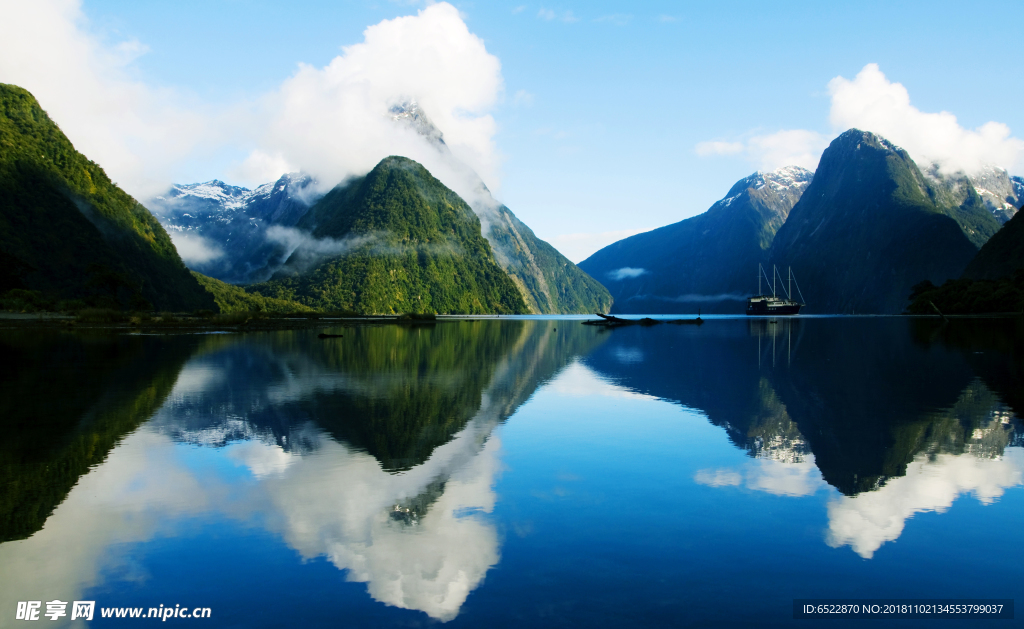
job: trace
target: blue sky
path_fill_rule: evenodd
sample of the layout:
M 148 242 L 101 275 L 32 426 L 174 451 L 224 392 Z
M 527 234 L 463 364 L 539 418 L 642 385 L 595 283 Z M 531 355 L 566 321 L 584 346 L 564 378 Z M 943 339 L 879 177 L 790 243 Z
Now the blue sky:
M 959 166 L 983 159 L 1024 175 L 1024 89 L 1021 39 L 1013 35 L 1021 14 L 1019 2 L 933 2 L 807 2 L 623 3 L 619 2 L 505 3 L 453 2 L 469 34 L 485 47 L 454 58 L 452 68 L 419 69 L 410 77 L 394 77 L 388 89 L 404 91 L 402 81 L 437 71 L 436 85 L 450 93 L 467 82 L 463 97 L 428 96 L 451 111 L 426 111 L 449 137 L 466 139 L 462 156 L 525 223 L 576 261 L 628 233 L 672 223 L 704 211 L 744 175 L 800 158 L 810 168 L 823 146 L 847 125 L 872 126 L 918 156 L 958 160 L 967 144 L 982 152 Z M 333 144 L 309 152 L 284 137 L 296 128 L 287 111 L 271 102 L 304 63 L 319 87 L 333 80 L 323 68 L 363 41 L 368 26 L 430 10 L 423 3 L 230 0 L 155 2 L 115 0 L 52 0 L 82 45 L 61 54 L 96 57 L 74 73 L 97 72 L 96 85 L 115 80 L 118 114 L 110 122 L 90 124 L 89 115 L 104 106 L 81 107 L 83 90 L 58 87 L 62 56 L 43 64 L 38 54 L 17 58 L 19 42 L 0 43 L 0 81 L 22 84 L 33 92 L 78 146 L 139 197 L 170 181 L 182 183 L 216 178 L 250 187 L 279 163 L 311 169 L 332 145 L 340 152 L 360 150 L 344 126 L 323 128 Z M 49 29 L 37 15 L 23 14 L 18 2 L 3 0 L 13 18 L 6 28 Z M 910 100 L 872 116 L 864 113 L 864 101 L 899 97 L 901 86 Z M 121 157 L 100 140 L 103 129 L 125 134 Z M 264 171 L 241 167 L 258 149 L 271 156 Z M 457 41 L 422 33 L 421 46 L 453 46 Z M 347 162 L 323 176 L 361 167 Z M 161 125 L 145 119 L 159 109 Z M 363 52 L 379 55 L 386 44 Z M 57 35 L 40 31 L 35 40 Z

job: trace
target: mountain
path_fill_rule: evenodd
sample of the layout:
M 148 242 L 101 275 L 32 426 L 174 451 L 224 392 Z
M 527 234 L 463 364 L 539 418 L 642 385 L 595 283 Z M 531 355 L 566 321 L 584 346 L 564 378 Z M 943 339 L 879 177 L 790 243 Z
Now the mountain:
M 214 297 L 217 307 L 222 314 L 255 312 L 276 313 L 291 313 L 312 311 L 312 309 L 296 302 L 266 297 L 258 294 L 249 293 L 240 286 L 229 284 L 193 271 L 193 275 L 200 284 Z
M 145 207 L 115 185 L 100 167 L 75 150 L 70 142 L 29 92 L 16 86 L 0 84 L 0 292 L 16 289 L 35 291 L 53 300 L 77 300 L 90 305 L 119 308 L 174 310 L 215 309 L 213 298 L 195 280 L 184 265 L 166 232 Z
M 509 208 L 497 201 L 477 173 L 454 157 L 443 138 L 443 134 L 429 119 L 414 100 L 394 105 L 389 112 L 395 122 L 406 125 L 427 140 L 453 169 L 461 173 L 473 190 L 472 196 L 467 199 L 483 221 L 483 234 L 490 244 L 498 263 L 512 278 L 532 312 L 546 314 L 608 312 L 612 305 L 612 297 L 603 285 L 566 258 L 551 245 L 537 237 L 532 230 L 519 220 Z
M 1019 270 L 1024 269 L 1024 220 L 1019 212 L 1008 221 L 980 250 L 968 265 L 963 274 L 963 278 L 974 279 L 987 279 L 994 280 L 1008 276 Z
M 968 265 L 959 279 L 949 280 L 938 286 L 929 281 L 923 281 L 913 286 L 909 296 L 910 302 L 906 309 L 911 314 L 934 314 L 936 309 L 945 314 L 1024 313 L 1024 217 L 1024 213 L 1019 212 L 984 244 Z
M 432 176 L 423 166 L 406 158 L 393 156 L 383 159 L 367 176 L 354 178 L 332 190 L 310 208 L 296 226 L 311 236 L 295 250 L 270 281 L 249 287 L 253 291 L 268 297 L 290 299 L 318 309 L 381 314 L 408 312 L 443 313 L 527 313 L 528 308 L 515 284 L 497 263 L 487 241 L 482 237 L 480 220 L 465 201 Z
M 969 175 L 969 180 L 988 208 L 1002 225 L 1014 216 L 1024 202 L 1024 180 L 1018 177 L 1010 177 L 1004 169 L 992 166 L 987 166 L 978 172 Z
M 219 180 L 187 185 L 175 185 L 165 194 L 151 199 L 148 203 L 154 214 L 171 235 L 187 265 L 193 270 L 228 283 L 247 283 L 267 280 L 290 253 L 287 243 L 275 238 L 276 232 L 267 230 L 273 226 L 293 227 L 319 197 L 313 177 L 298 173 L 284 175 L 275 182 L 262 185 L 253 190 L 226 184 Z
M 790 266 L 800 282 L 808 303 L 806 313 L 898 313 L 904 310 L 911 287 L 925 279 L 936 284 L 959 275 L 985 242 L 1000 229 L 1000 225 L 967 177 L 932 178 L 925 175 L 903 149 L 872 133 L 851 129 L 834 140 L 823 154 L 813 180 L 776 235 L 770 250 L 771 261 L 782 268 Z
M 756 288 L 758 263 L 766 261 L 774 238 L 811 181 L 813 172 L 791 165 L 769 173 L 758 172 L 737 182 L 725 197 L 702 214 L 677 223 L 624 239 L 600 250 L 578 265 L 584 270 L 604 283 L 615 299 L 614 312 L 629 313 L 659 313 L 692 312 L 700 308 L 704 312 L 743 312 L 744 301 Z
M 229 185 L 217 180 L 199 184 L 175 185 L 166 193 L 147 202 L 158 219 L 172 235 L 186 263 L 191 269 L 224 282 L 242 284 L 265 281 L 278 271 L 300 242 L 303 235 L 283 228 L 295 227 L 311 206 L 322 197 L 311 177 L 300 174 L 290 174 L 253 190 Z M 392 106 L 388 112 L 395 124 L 404 125 L 423 138 L 461 178 L 469 181 L 474 195 L 466 200 L 482 219 L 483 235 L 488 241 L 498 263 L 514 281 L 531 313 L 564 313 L 607 312 L 613 300 L 607 290 L 546 242 L 540 239 L 505 206 L 497 202 L 477 174 L 453 156 L 442 135 L 414 100 Z
M 547 314 L 575 314 L 599 312 L 608 312 L 612 307 L 613 299 L 610 293 L 603 285 L 565 257 L 547 242 L 539 238 L 504 205 L 499 205 L 488 225 L 486 235 L 498 262 L 516 284 L 532 312 Z

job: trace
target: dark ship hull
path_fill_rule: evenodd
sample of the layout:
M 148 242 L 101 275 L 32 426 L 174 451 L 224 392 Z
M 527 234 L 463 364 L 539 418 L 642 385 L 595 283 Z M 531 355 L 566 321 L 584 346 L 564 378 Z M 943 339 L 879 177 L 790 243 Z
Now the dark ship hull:
M 769 295 L 770 296 L 758 296 L 749 298 L 747 302 L 746 314 L 754 316 L 759 315 L 797 315 L 804 304 L 794 301 L 777 298 Z

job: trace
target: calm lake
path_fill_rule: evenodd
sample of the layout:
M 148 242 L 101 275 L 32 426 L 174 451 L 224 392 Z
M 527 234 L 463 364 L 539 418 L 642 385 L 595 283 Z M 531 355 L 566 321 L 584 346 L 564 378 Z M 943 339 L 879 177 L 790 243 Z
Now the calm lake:
M 55 623 L 45 616 L 48 601 L 96 601 L 92 626 L 154 625 L 156 619 L 101 618 L 104 608 L 210 608 L 210 619 L 167 618 L 165 626 L 244 627 L 445 627 L 929 626 L 929 620 L 801 620 L 793 618 L 793 599 L 1013 599 L 1024 593 L 1024 426 L 1024 325 L 1020 319 L 799 318 L 790 320 L 711 318 L 703 326 L 668 325 L 603 330 L 570 318 L 438 322 L 434 325 L 333 327 L 340 338 L 318 339 L 317 330 L 236 334 L 122 335 L 112 333 L 0 331 L 0 626 L 14 626 L 19 602 L 42 601 L 41 626 L 70 625 L 71 609 Z M 942 626 L 1001 627 L 1020 622 L 1016 620 L 954 620 Z

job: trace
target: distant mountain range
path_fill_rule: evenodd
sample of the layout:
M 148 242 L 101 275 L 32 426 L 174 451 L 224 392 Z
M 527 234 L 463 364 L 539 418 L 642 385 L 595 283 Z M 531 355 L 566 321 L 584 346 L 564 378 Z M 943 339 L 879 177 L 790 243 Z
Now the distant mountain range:
M 350 179 L 323 195 L 310 175 L 291 174 L 251 191 L 218 181 L 176 186 L 151 202 L 157 217 L 111 182 L 102 169 L 77 151 L 26 90 L 0 83 L 0 306 L 30 302 L 60 308 L 91 306 L 125 309 L 191 310 L 307 308 L 366 312 L 527 313 L 621 312 L 625 313 L 742 312 L 744 300 L 757 289 L 759 263 L 794 270 L 810 313 L 902 313 L 913 289 L 917 308 L 931 308 L 923 294 L 962 274 L 966 278 L 945 292 L 941 302 L 954 311 L 977 312 L 996 306 L 1013 309 L 1024 297 L 1024 274 L 1005 279 L 1024 267 L 1018 210 L 1024 199 L 1024 180 L 992 167 L 970 175 L 942 173 L 935 164 L 921 169 L 905 151 L 872 133 L 851 129 L 834 140 L 822 156 L 816 173 L 793 166 L 744 178 L 704 214 L 614 243 L 576 266 L 538 237 L 492 196 L 480 177 L 452 156 L 441 133 L 414 102 L 393 107 L 391 117 L 423 136 L 459 180 L 464 199 L 415 162 L 397 155 L 384 159 L 367 175 Z M 1002 279 L 998 287 L 970 281 Z M 995 301 L 985 292 L 1002 291 Z
M 768 173 L 758 172 L 736 183 L 724 198 L 716 203 L 705 213 L 659 229 L 629 237 L 606 247 L 579 264 L 581 268 L 606 285 L 615 299 L 613 312 L 635 313 L 712 312 L 743 312 L 745 298 L 756 288 L 758 264 L 768 260 L 770 248 L 778 231 L 811 181 L 813 173 L 800 167 L 787 167 Z
M 937 283 L 959 276 L 982 247 L 1016 212 L 1024 200 L 1024 181 L 999 168 L 988 168 L 970 176 L 942 174 L 935 165 L 921 170 L 904 150 L 869 132 L 851 129 L 834 140 L 824 153 L 815 174 L 792 166 L 770 173 L 757 173 L 737 183 L 721 201 L 699 216 L 614 243 L 580 263 L 580 267 L 604 283 L 614 295 L 616 312 L 743 312 L 743 301 L 757 289 L 757 264 L 778 265 L 783 276 L 791 267 L 807 300 L 807 313 L 902 313 L 913 285 L 925 280 Z
M 243 284 L 266 281 L 279 271 L 290 256 L 315 256 L 313 250 L 295 251 L 304 238 L 302 233 L 287 229 L 297 227 L 306 213 L 323 196 L 310 176 L 291 174 L 252 190 L 228 185 L 216 180 L 200 184 L 177 185 L 149 202 L 157 218 L 172 234 L 186 262 L 192 269 L 228 283 Z M 516 285 L 531 313 L 578 313 L 610 310 L 612 298 L 606 289 L 547 243 L 540 239 L 505 206 L 496 201 L 477 174 L 455 158 L 444 141 L 443 135 L 413 100 L 393 106 L 389 112 L 396 124 L 406 125 L 420 135 L 455 169 L 473 183 L 473 196 L 466 200 L 482 219 L 482 229 L 496 260 Z
M 72 145 L 31 94 L 22 88 L 0 83 L 0 293 L 22 290 L 48 302 L 128 309 L 186 310 L 215 309 L 213 298 L 186 269 L 165 230 L 141 204 L 115 185 L 99 166 L 74 149 Z
M 171 235 L 188 266 L 197 272 L 230 283 L 247 283 L 266 280 L 283 262 L 289 252 L 286 244 L 267 237 L 267 231 L 271 226 L 293 227 L 320 195 L 315 192 L 315 181 L 309 175 L 289 174 L 281 177 L 275 182 L 262 185 L 253 190 L 228 185 L 219 180 L 187 185 L 175 185 L 166 193 L 148 201 L 148 205 L 156 217 Z
M 971 174 L 968 178 L 978 194 L 1000 223 L 1004 224 L 1014 216 L 1024 202 L 1024 178 L 1009 175 L 1004 169 L 986 165 L 981 171 Z

